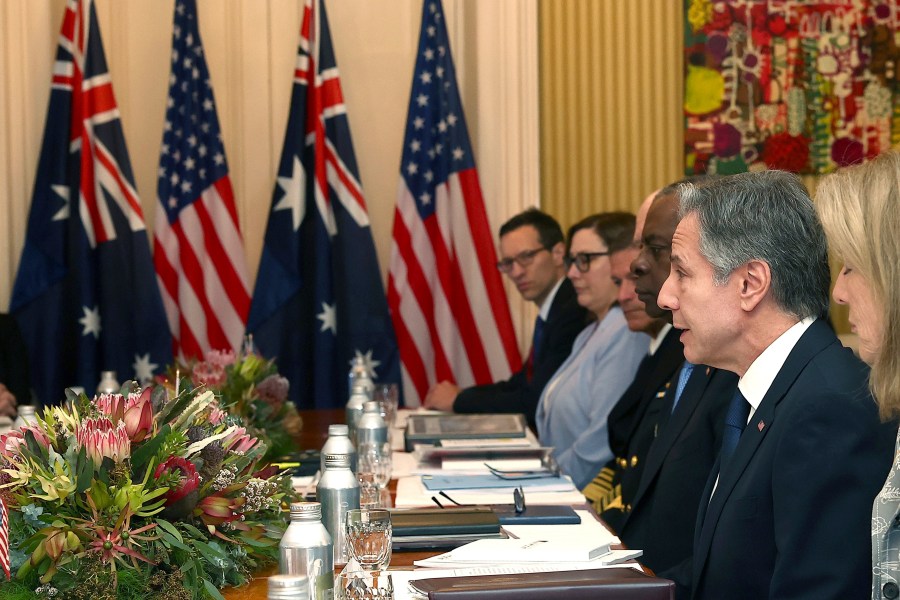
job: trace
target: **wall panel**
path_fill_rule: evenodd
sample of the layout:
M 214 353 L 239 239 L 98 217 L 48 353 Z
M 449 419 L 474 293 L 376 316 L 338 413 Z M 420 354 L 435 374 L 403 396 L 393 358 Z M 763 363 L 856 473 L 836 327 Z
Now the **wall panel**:
M 681 4 L 670 0 L 571 0 L 564 2 L 541 0 L 539 4 L 540 23 L 541 175 L 542 205 L 566 226 L 593 212 L 622 209 L 634 210 L 648 193 L 680 176 L 682 144 L 681 119 Z

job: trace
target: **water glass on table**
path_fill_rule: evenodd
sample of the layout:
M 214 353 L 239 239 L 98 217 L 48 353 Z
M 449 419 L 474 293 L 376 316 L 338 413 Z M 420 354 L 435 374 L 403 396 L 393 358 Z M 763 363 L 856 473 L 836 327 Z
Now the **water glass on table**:
M 399 389 L 397 383 L 376 383 L 373 392 L 373 399 L 382 406 L 382 411 L 385 417 L 385 421 L 389 429 L 393 427 L 395 421 L 399 403 Z
M 351 572 L 344 572 L 336 576 L 336 583 L 334 593 L 335 600 L 394 600 L 394 589 L 391 575 L 386 571 L 355 571 Z
M 386 444 L 361 444 L 357 451 L 357 478 L 360 485 L 361 507 L 380 507 L 381 491 L 386 489 L 391 477 L 392 465 L 392 454 Z
M 347 511 L 345 526 L 347 537 L 347 543 L 350 554 L 359 564 L 364 571 L 378 571 L 386 569 L 390 564 L 392 549 L 392 529 L 390 511 L 383 509 L 352 509 Z

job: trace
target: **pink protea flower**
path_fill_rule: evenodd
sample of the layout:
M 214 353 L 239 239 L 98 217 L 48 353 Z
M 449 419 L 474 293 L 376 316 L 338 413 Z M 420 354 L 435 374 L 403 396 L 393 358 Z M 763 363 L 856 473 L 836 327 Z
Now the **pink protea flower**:
M 170 506 L 178 502 L 196 490 L 200 483 L 200 479 L 194 464 L 185 458 L 176 456 L 170 456 L 166 461 L 157 466 L 153 476 L 158 480 L 163 474 L 172 473 L 179 473 L 182 481 L 178 487 L 170 489 L 165 496 L 166 500 L 166 506 Z
M 76 431 L 76 438 L 79 448 L 84 448 L 87 454 L 98 468 L 102 464 L 104 458 L 112 458 L 117 464 L 130 456 L 131 443 L 128 436 L 124 422 L 119 422 L 116 426 L 106 417 L 84 419 Z
M 124 422 L 129 439 L 136 443 L 142 441 L 152 429 L 153 419 L 151 400 L 152 388 L 148 387 L 141 392 L 131 392 L 126 398 L 120 394 L 101 394 L 93 401 L 100 411 L 111 419 L 113 423 Z
M 218 425 L 222 423 L 226 417 L 228 413 L 220 407 L 217 400 L 213 400 L 209 406 L 209 411 L 208 422 L 212 425 Z
M 222 387 L 227 382 L 227 376 L 222 365 L 206 361 L 202 361 L 193 366 L 192 373 L 192 381 L 195 386 L 204 385 L 214 389 Z
M 224 368 L 235 363 L 236 359 L 235 351 L 231 350 L 210 350 L 206 355 L 206 362 Z
M 247 435 L 245 427 L 235 427 L 233 432 L 221 440 L 223 448 L 227 451 L 244 453 L 251 449 L 257 442 L 257 438 Z
M 25 435 L 25 431 L 31 431 L 37 441 L 42 447 L 47 448 L 50 446 L 50 441 L 45 432 L 41 429 L 37 427 L 25 425 L 18 430 L 14 430 L 4 435 L 0 436 L 0 455 L 9 460 L 14 460 L 20 453 L 20 448 L 26 446 Z

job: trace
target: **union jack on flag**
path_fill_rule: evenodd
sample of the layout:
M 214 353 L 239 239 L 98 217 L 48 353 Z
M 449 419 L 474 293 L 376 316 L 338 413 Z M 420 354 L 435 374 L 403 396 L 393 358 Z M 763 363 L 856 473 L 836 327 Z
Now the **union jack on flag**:
M 248 325 L 262 354 L 276 357 L 280 372 L 290 380 L 290 395 L 300 408 L 342 407 L 348 399 L 348 371 L 352 357 L 362 356 L 378 380 L 400 383 L 398 356 L 360 181 L 324 4 L 319 0 L 306 0 L 288 123 Z
M 169 91 L 158 175 L 158 199 L 154 235 L 154 260 L 173 339 L 174 353 L 181 358 L 203 357 L 209 350 L 237 350 L 241 345 L 250 304 L 248 276 L 241 234 L 208 70 L 201 41 L 195 0 L 177 0 L 175 6 Z
M 23 249 L 10 305 L 27 345 L 33 388 L 39 403 L 50 404 L 62 401 L 64 387 L 79 386 L 93 392 L 101 370 L 115 370 L 122 379 L 148 380 L 156 368 L 171 362 L 170 335 L 162 325 L 165 316 L 153 269 L 141 205 L 138 198 L 92 0 L 69 0 L 66 6 L 52 78 L 50 101 Z

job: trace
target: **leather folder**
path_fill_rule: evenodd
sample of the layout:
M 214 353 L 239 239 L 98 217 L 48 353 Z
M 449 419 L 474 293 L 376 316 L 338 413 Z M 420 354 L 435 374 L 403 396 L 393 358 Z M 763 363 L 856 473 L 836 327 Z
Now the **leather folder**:
M 498 534 L 500 530 L 500 521 L 492 509 L 487 506 L 467 506 L 427 509 L 396 510 L 391 512 L 391 522 L 394 537 L 415 536 L 460 535 Z
M 542 600 L 546 599 L 583 600 L 672 600 L 674 596 L 674 582 L 664 579 L 650 576 L 630 568 L 609 568 L 588 570 L 440 578 L 410 581 L 411 587 L 431 600 L 466 600 L 475 599 L 498 600 Z
M 548 525 L 575 524 L 581 523 L 581 518 L 570 505 L 529 505 L 521 512 L 516 512 L 514 505 L 493 505 L 493 510 L 498 517 L 501 525 L 517 525 L 544 524 Z

